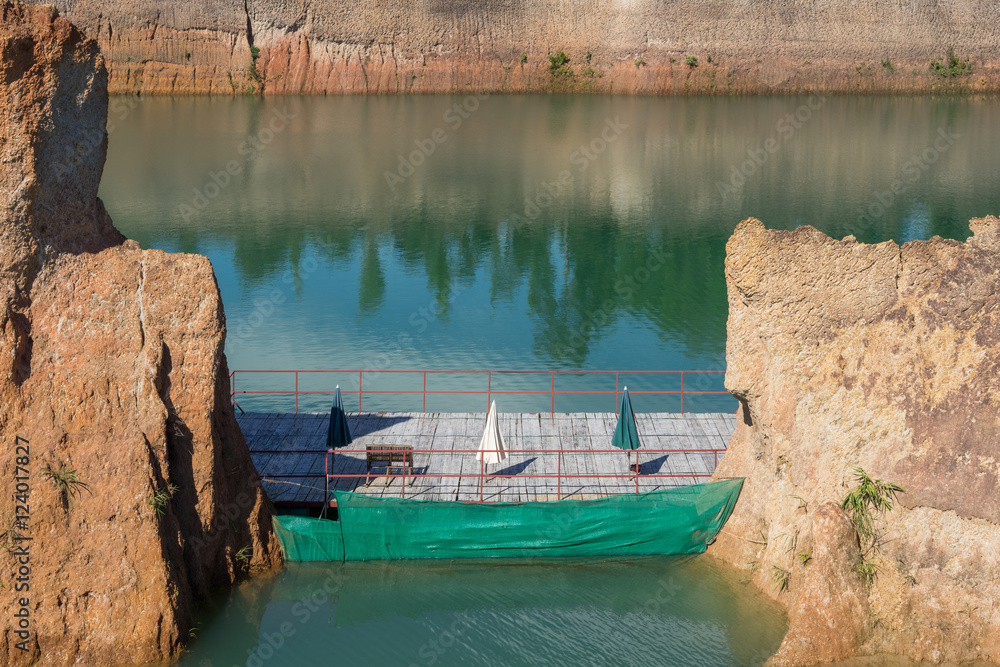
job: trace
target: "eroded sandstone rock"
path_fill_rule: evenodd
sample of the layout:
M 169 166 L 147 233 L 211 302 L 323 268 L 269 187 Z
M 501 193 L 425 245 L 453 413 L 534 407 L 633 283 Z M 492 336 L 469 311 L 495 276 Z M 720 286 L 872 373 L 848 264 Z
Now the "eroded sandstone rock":
M 686 94 L 841 91 L 930 91 L 946 89 L 983 92 L 1000 90 L 996 5 L 978 0 L 886 4 L 871 0 L 759 0 L 752 2 L 621 0 L 577 2 L 461 0 L 386 3 L 379 0 L 225 0 L 208 3 L 189 0 L 55 0 L 60 11 L 98 41 L 110 64 L 112 93 L 243 94 L 249 91 L 288 94 L 577 91 L 605 93 Z M 932 60 L 946 61 L 947 48 L 974 63 L 971 75 L 942 76 L 929 67 Z M 563 51 L 571 60 L 553 75 L 549 57 Z M 252 75 L 251 46 L 261 50 Z M 687 65 L 687 56 L 698 58 L 696 66 Z
M 727 245 L 726 271 L 729 296 L 726 386 L 741 400 L 740 421 L 717 477 L 747 477 L 740 503 L 712 552 L 737 566 L 756 570 L 755 582 L 790 608 L 790 630 L 774 662 L 794 665 L 861 654 L 894 653 L 933 662 L 978 659 L 1000 661 L 1000 464 L 1000 219 L 989 217 L 970 221 L 974 236 L 965 243 L 944 239 L 870 245 L 830 238 L 810 227 L 775 232 L 753 218 L 740 224 Z M 879 573 L 873 585 L 858 587 L 855 565 L 845 553 L 843 529 L 833 526 L 834 509 L 854 485 L 852 465 L 905 488 L 895 508 L 879 525 L 885 533 L 877 559 Z M 788 591 L 781 591 L 770 575 L 772 566 L 790 572 Z
M 0 440 L 0 523 L 5 550 L 0 555 L 0 664 L 120 664 L 162 660 L 175 654 L 189 633 L 193 605 L 216 587 L 231 583 L 251 570 L 273 567 L 279 557 L 270 525 L 271 509 L 259 483 L 229 401 L 229 381 L 223 349 L 225 321 L 212 267 L 205 257 L 143 250 L 116 231 L 97 195 L 106 150 L 107 76 L 97 45 L 47 7 L 29 7 L 0 0 Z M 15 593 L 19 548 L 27 545 L 30 590 Z M 21 650 L 17 616 L 23 606 L 30 613 L 29 635 Z M 27 497 L 12 494 L 16 475 L 31 487 Z M 45 468 L 71 481 L 60 487 Z M 18 525 L 19 506 L 29 508 L 30 516 Z M 65 476 L 72 469 L 82 485 Z

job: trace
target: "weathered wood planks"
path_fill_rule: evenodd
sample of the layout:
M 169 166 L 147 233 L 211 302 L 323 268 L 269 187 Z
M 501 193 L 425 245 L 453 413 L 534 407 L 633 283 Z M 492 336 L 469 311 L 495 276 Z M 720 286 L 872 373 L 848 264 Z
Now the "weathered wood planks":
M 553 500 L 558 497 L 583 499 L 636 491 L 636 480 L 628 476 L 627 465 L 636 458 L 611 448 L 610 442 L 618 418 L 614 413 L 500 413 L 499 423 L 509 450 L 544 450 L 537 453 L 512 453 L 503 463 L 486 466 L 482 489 L 483 500 L 508 502 Z M 399 497 L 403 491 L 402 469 L 394 468 L 390 477 L 382 474 L 365 487 L 365 446 L 409 445 L 419 452 L 414 455 L 415 479 L 407 475 L 406 497 L 433 500 L 479 501 L 481 463 L 474 458 L 485 423 L 486 413 L 361 413 L 348 416 L 355 442 L 336 451 L 332 473 L 355 476 L 330 480 L 330 488 L 388 497 Z M 279 506 L 319 506 L 323 503 L 325 453 L 329 414 L 247 413 L 237 417 L 268 496 Z M 736 415 L 645 413 L 635 415 L 643 447 L 638 453 L 641 470 L 638 489 L 646 491 L 706 481 L 715 464 L 726 448 L 736 425 Z M 652 451 L 659 449 L 682 450 L 668 453 Z M 561 484 L 554 476 L 561 470 Z M 511 475 L 497 478 L 490 473 Z M 556 454 L 560 447 L 569 453 Z

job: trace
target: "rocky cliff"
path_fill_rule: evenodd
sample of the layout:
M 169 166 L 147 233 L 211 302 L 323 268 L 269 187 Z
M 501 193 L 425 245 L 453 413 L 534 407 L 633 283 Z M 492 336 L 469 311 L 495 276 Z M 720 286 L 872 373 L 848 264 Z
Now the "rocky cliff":
M 712 552 L 739 567 L 789 608 L 790 628 L 774 664 L 797 665 L 861 654 L 894 653 L 932 662 L 986 659 L 1000 663 L 1000 388 L 1000 219 L 990 217 L 970 222 L 974 236 L 964 243 L 937 238 L 906 243 L 859 244 L 850 236 L 838 242 L 807 226 L 791 232 L 768 230 L 754 218 L 740 223 L 727 246 L 726 274 L 729 300 L 726 385 L 741 401 L 740 423 L 716 477 L 745 476 L 747 480 L 739 505 Z M 855 465 L 872 477 L 902 487 L 890 512 L 872 512 L 874 542 L 864 539 L 840 504 L 857 485 Z
M 55 0 L 60 11 L 98 41 L 109 63 L 112 93 L 237 94 L 262 91 L 275 94 L 577 91 L 611 93 L 742 93 L 746 92 L 1000 90 L 1000 4 L 984 0 L 877 2 L 873 0 L 762 0 L 750 3 L 733 0 L 573 0 L 432 0 L 416 3 L 387 3 L 376 0 L 228 0 L 204 4 L 185 0 Z M 549 61 L 563 51 L 569 61 Z
M 146 251 L 120 236 L 96 195 L 106 152 L 107 73 L 97 45 L 47 7 L 28 7 L 1 0 L 0 5 L 0 349 L 0 536 L 5 550 L 0 555 L 0 664 L 118 664 L 161 660 L 174 655 L 189 635 L 193 605 L 212 589 L 277 563 L 279 556 L 270 526 L 271 508 L 261 489 L 229 401 L 223 312 L 211 265 L 205 257 Z

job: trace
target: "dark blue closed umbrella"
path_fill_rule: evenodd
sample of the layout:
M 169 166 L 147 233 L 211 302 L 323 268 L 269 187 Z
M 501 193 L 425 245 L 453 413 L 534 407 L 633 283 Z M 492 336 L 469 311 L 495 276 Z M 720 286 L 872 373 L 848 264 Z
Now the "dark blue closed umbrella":
M 338 384 L 335 392 L 328 430 L 327 437 L 327 447 L 330 449 L 342 447 L 349 445 L 353 440 L 345 411 L 343 405 L 340 388 Z

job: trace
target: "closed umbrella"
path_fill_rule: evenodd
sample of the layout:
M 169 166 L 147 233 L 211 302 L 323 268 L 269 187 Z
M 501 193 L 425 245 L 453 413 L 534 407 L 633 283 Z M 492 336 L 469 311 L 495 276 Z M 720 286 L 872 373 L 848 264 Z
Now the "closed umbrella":
M 634 414 L 632 409 L 627 387 L 625 387 L 622 393 L 618 422 L 612 440 L 612 445 L 626 451 L 637 450 L 641 447 Z M 629 468 L 638 474 L 639 469 L 638 462 L 638 453 L 636 453 L 636 463 Z
M 495 401 L 493 401 L 487 417 L 486 426 L 479 447 L 476 458 L 487 464 L 495 464 L 499 463 L 507 458 L 506 446 L 498 424 Z
M 497 420 L 496 404 L 493 400 L 487 418 L 487 423 L 476 456 L 477 460 L 482 461 L 480 479 L 480 501 L 483 501 L 483 489 L 485 465 L 499 463 L 507 458 L 506 446 Z
M 340 389 L 338 384 L 335 392 L 333 402 L 327 436 L 327 448 L 332 449 L 347 446 L 353 441 L 353 439 L 344 409 Z

